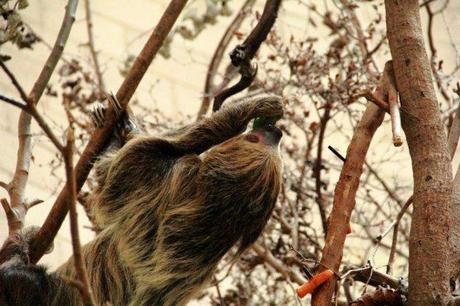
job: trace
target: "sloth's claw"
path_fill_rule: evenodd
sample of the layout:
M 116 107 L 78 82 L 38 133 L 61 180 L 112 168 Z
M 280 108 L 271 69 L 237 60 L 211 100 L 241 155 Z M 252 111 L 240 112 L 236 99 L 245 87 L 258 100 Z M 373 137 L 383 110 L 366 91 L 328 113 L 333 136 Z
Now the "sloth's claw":
M 114 110 L 118 117 L 122 112 L 123 110 L 123 108 L 121 104 L 118 100 L 116 96 L 116 95 L 112 94 L 114 93 L 112 92 L 108 95 L 107 96 L 108 102 L 111 104 Z
M 91 119 L 94 125 L 98 128 L 102 127 L 104 124 L 105 118 L 106 108 L 103 104 L 99 103 L 98 103 L 94 105 L 92 111 L 90 112 L 91 116 Z

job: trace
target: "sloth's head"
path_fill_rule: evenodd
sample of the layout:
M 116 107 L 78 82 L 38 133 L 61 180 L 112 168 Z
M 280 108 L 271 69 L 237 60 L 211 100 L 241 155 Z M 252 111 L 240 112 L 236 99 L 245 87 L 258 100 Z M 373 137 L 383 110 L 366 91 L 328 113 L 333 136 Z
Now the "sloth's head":
M 204 154 L 202 167 L 200 170 L 201 174 L 205 176 L 208 183 L 215 181 L 215 187 L 228 193 L 229 189 L 238 187 L 243 188 L 239 191 L 249 197 L 254 197 L 250 200 L 258 202 L 267 200 L 267 195 L 270 200 L 275 201 L 279 190 L 281 179 L 281 159 L 279 153 L 279 143 L 282 136 L 281 130 L 272 124 L 268 124 L 256 128 L 249 132 L 232 138 L 225 142 L 214 147 Z

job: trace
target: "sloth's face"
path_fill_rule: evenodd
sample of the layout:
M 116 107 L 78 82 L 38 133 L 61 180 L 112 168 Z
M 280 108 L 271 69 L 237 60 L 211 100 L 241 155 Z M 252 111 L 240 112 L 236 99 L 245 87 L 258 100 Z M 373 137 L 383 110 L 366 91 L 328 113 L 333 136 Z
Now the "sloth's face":
M 279 143 L 282 136 L 282 132 L 279 128 L 272 124 L 270 124 L 254 129 L 245 135 L 245 139 L 250 142 L 255 143 L 260 143 L 272 146 L 278 146 Z

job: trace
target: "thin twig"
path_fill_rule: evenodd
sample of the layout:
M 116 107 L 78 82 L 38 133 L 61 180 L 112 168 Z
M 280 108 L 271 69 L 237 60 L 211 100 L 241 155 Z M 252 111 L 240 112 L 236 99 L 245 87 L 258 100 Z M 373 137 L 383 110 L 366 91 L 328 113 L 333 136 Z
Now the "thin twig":
M 317 196 L 317 202 L 322 224 L 324 237 L 326 236 L 328 225 L 325 207 L 325 204 L 323 200 L 321 175 L 323 143 L 326 129 L 330 116 L 331 105 L 326 105 L 324 113 L 320 121 L 320 130 L 318 140 L 317 150 L 316 163 L 314 168 L 315 184 L 315 189 Z
M 283 275 L 284 278 L 289 279 L 299 285 L 305 284 L 306 279 L 298 272 L 288 268 L 286 265 L 276 258 L 275 258 L 271 252 L 257 243 L 254 243 L 252 249 L 257 255 L 264 260 L 264 262 L 272 267 L 278 272 Z
M 4 62 L 0 60 L 0 66 L 4 71 L 10 79 L 20 95 L 21 99 L 22 99 L 25 101 L 29 100 L 28 99 L 27 95 L 22 87 L 14 75 L 9 69 Z
M 91 15 L 90 0 L 84 0 L 85 7 L 86 21 L 87 30 L 88 38 L 88 45 L 93 63 L 95 71 L 96 78 L 100 95 L 106 92 L 103 78 L 97 54 L 95 47 L 93 32 L 92 13 Z
M 399 229 L 399 225 L 402 218 L 413 201 L 413 194 L 406 202 L 398 214 L 396 219 L 394 223 L 393 234 L 392 243 L 389 256 L 386 273 L 391 274 L 396 251 Z
M 67 183 L 65 184 L 68 191 L 70 208 L 69 210 L 71 238 L 72 242 L 74 263 L 78 280 L 82 285 L 79 289 L 85 304 L 95 305 L 95 303 L 91 293 L 85 265 L 82 257 L 80 240 L 79 236 L 78 219 L 76 207 L 76 202 L 77 196 L 75 176 L 73 165 L 74 137 L 73 127 L 69 126 L 67 133 L 67 142 L 65 147 L 63 153 Z
M 1 100 L 22 110 L 26 110 L 27 112 L 27 105 L 23 103 L 12 98 L 10 98 L 0 94 L 0 100 Z

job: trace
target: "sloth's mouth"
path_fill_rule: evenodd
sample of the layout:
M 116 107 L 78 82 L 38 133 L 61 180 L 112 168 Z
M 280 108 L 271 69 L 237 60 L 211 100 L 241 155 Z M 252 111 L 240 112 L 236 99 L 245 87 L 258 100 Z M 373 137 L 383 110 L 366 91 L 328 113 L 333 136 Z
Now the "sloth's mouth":
M 278 145 L 279 142 L 282 137 L 283 133 L 282 132 L 279 128 L 272 124 L 266 124 L 268 125 L 261 126 L 253 131 L 260 135 L 259 137 L 262 136 L 263 140 L 264 143 L 268 145 Z
M 277 143 L 279 142 L 282 137 L 283 133 L 282 132 L 279 128 L 272 124 L 270 124 L 263 127 L 263 128 L 268 135 Z

